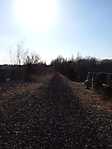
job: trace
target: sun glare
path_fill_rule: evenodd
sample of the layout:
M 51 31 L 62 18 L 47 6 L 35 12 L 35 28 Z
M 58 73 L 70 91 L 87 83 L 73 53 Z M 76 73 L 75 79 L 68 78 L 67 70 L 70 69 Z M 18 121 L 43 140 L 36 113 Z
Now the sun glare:
M 56 0 L 14 0 L 14 5 L 15 13 L 16 17 L 20 24 L 26 28 L 30 29 L 35 32 L 38 31 L 42 32 L 47 31 L 54 22 L 55 21 L 56 13 Z

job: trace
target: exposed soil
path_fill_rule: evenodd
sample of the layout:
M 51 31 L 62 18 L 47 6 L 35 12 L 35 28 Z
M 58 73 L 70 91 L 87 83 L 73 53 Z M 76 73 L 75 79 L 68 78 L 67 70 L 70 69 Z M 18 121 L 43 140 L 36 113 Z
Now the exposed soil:
M 1 91 L 0 106 L 0 148 L 3 149 L 64 149 L 104 149 L 102 148 L 111 149 L 112 147 L 112 112 L 106 112 L 102 110 L 97 110 L 97 107 L 91 106 L 84 106 L 86 102 L 82 100 L 82 96 L 78 93 L 84 88 L 79 86 L 81 85 L 75 83 L 71 83 L 68 79 L 58 73 L 55 73 L 49 77 L 45 77 L 44 82 L 43 80 L 39 83 L 35 83 L 31 84 L 16 86 L 9 88 L 8 91 Z
M 99 110 L 103 110 L 105 111 L 112 112 L 112 97 L 103 96 L 102 94 L 98 94 L 95 90 L 91 89 L 86 89 L 86 88 L 83 84 L 76 82 L 70 82 L 70 84 L 73 90 L 74 94 L 78 96 L 80 99 L 81 103 L 85 106 L 90 106 L 95 107 Z

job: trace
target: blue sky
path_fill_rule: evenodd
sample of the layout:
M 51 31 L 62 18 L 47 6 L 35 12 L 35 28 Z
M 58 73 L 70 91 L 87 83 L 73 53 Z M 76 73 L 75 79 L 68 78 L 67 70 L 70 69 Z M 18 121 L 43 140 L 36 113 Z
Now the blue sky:
M 111 58 L 112 54 L 112 0 L 56 0 L 57 7 L 56 8 L 57 17 L 55 21 L 52 25 L 47 32 L 40 32 L 28 29 L 24 27 L 21 21 L 20 23 L 15 15 L 14 8 L 14 0 L 0 0 L 0 57 L 0 63 L 6 63 L 10 62 L 9 53 L 10 49 L 14 53 L 16 49 L 16 46 L 19 42 L 24 41 L 24 48 L 28 48 L 36 52 L 45 60 L 49 61 L 59 55 L 63 55 L 65 57 L 71 57 L 72 55 L 76 56 L 78 51 L 82 56 L 91 56 L 99 58 Z

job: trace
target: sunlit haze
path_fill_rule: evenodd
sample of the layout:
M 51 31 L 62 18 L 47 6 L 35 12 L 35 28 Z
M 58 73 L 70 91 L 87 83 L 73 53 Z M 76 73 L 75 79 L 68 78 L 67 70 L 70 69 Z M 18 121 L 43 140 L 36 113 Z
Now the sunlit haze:
M 0 64 L 6 63 L 10 63 L 10 58 L 13 58 L 16 50 L 16 47 L 22 40 L 24 49 L 28 49 L 33 52 L 33 51 L 40 55 L 43 60 L 49 62 L 53 59 L 60 55 L 67 57 L 71 57 L 72 55 L 76 56 L 79 51 L 81 56 L 85 57 L 86 56 L 91 56 L 99 58 L 111 58 L 112 54 L 112 43 L 111 45 L 112 37 L 112 0 L 105 1 L 107 0 L 66 0 L 68 1 L 62 0 L 4 0 L 0 0 L 0 54 Z
M 17 20 L 17 21 L 21 26 L 30 30 L 34 32 L 44 32 L 48 31 L 50 27 L 54 22 L 56 18 L 55 19 L 56 15 L 56 6 L 57 8 L 56 4 L 56 0 L 15 0 L 14 5 L 14 10 L 15 16 Z

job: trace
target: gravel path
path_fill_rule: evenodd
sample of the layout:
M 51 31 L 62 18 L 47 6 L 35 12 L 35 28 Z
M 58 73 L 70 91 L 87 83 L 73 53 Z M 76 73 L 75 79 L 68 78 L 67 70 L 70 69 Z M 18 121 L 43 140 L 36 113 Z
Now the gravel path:
M 96 109 L 83 109 L 81 105 L 78 97 L 75 97 L 70 86 L 69 85 L 69 81 L 65 78 L 59 74 L 55 74 L 51 79 L 41 87 L 41 90 L 38 96 L 31 95 L 26 95 L 27 100 L 26 101 L 17 107 L 19 107 L 16 112 L 10 115 L 5 117 L 1 109 L 0 116 L 0 149 L 104 149 L 112 149 L 112 113 L 105 113 L 101 111 L 97 111 Z

